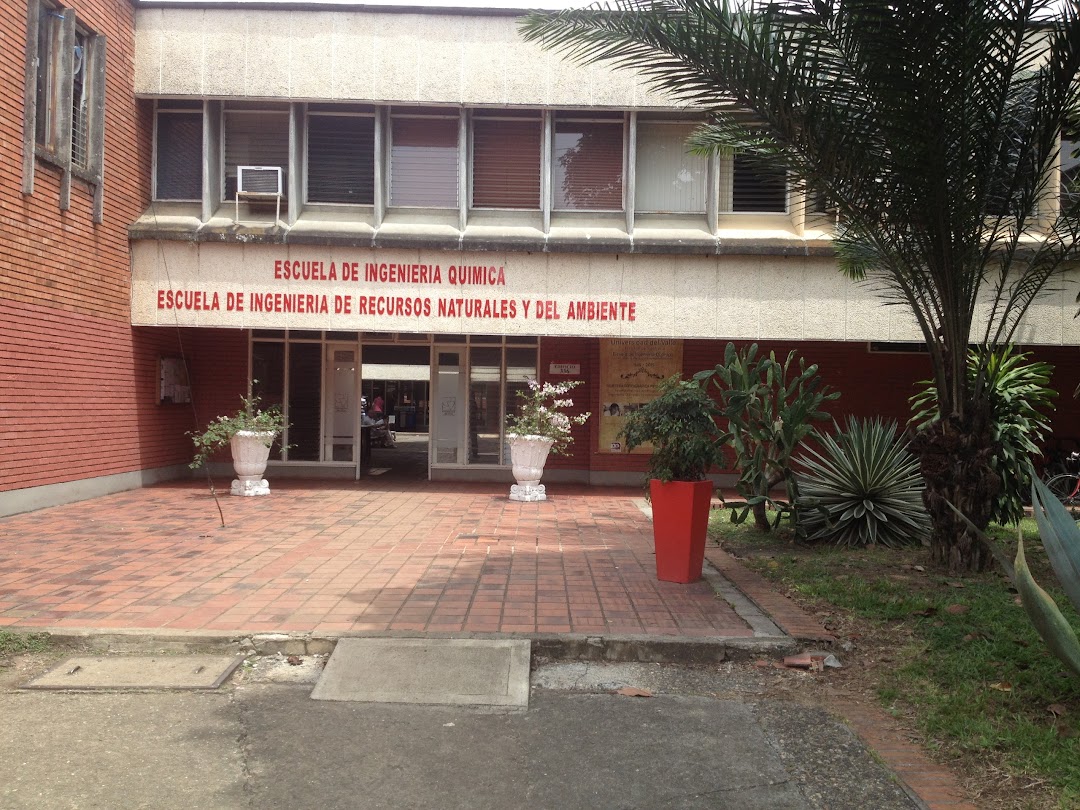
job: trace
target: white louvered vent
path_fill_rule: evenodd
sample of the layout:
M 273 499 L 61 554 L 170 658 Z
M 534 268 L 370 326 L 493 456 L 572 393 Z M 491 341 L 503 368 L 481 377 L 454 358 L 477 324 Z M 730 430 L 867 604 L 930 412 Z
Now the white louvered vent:
M 281 196 L 283 192 L 283 173 L 281 167 L 275 166 L 237 166 L 237 194 L 254 195 Z

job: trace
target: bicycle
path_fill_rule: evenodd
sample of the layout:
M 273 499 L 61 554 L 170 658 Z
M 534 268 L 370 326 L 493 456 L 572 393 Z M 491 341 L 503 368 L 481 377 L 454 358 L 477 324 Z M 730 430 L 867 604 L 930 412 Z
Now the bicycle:
M 1063 505 L 1068 506 L 1080 504 L 1080 452 L 1072 452 L 1063 458 L 1060 466 L 1069 470 L 1065 472 L 1056 471 L 1043 481 L 1050 491 Z

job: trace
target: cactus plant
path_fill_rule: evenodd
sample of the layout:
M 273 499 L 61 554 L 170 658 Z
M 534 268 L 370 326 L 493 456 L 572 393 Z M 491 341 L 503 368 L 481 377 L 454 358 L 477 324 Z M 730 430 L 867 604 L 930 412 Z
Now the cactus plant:
M 816 363 L 809 365 L 792 350 L 781 363 L 773 352 L 759 357 L 757 343 L 739 350 L 730 342 L 725 349 L 724 362 L 693 376 L 702 385 L 714 384 L 719 390 L 722 416 L 727 419 L 728 429 L 720 438 L 723 443 L 731 442 L 739 471 L 736 489 L 747 501 L 741 515 L 732 515 L 738 523 L 745 519 L 748 511 L 753 511 L 757 527 L 764 532 L 770 529 L 765 507 L 771 506 L 777 510 L 776 522 L 793 509 L 798 490 L 791 466 L 791 457 L 801 441 L 817 434 L 812 422 L 828 419 L 821 409 L 824 404 L 841 396 L 820 380 Z M 782 483 L 787 489 L 787 502 L 772 500 L 770 492 Z

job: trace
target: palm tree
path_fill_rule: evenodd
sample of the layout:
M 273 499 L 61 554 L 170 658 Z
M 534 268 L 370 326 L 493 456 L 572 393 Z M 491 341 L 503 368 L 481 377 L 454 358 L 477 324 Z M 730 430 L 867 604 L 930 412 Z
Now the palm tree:
M 620 68 L 632 68 L 677 100 L 707 110 L 709 120 L 690 141 L 697 150 L 732 149 L 748 154 L 765 167 L 780 167 L 835 208 L 841 225 L 834 244 L 840 269 L 853 279 L 875 284 L 888 301 L 910 309 L 928 346 L 942 418 L 913 439 L 926 483 L 933 558 L 953 571 L 980 570 L 990 561 L 987 551 L 947 507 L 950 500 L 978 526 L 986 526 L 999 481 L 988 464 L 994 447 L 983 390 L 985 367 L 971 381 L 965 370 L 969 343 L 992 347 L 1010 343 L 1032 300 L 1051 288 L 1076 249 L 1078 210 L 1072 194 L 1056 198 L 1061 133 L 1077 130 L 1080 53 L 1080 0 L 745 0 L 617 0 L 616 5 L 531 14 L 520 25 L 523 36 L 583 62 L 605 60 Z M 746 127 L 746 110 L 761 125 Z

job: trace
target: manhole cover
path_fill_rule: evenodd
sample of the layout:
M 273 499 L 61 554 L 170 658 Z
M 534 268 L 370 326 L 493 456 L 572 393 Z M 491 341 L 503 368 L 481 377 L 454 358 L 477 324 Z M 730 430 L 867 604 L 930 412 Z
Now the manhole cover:
M 214 689 L 221 685 L 243 659 L 238 656 L 183 655 L 179 656 L 102 656 L 69 658 L 22 687 L 29 689 L 72 690 L 87 689 Z
M 313 699 L 326 700 L 402 703 L 528 707 L 530 642 L 526 640 L 432 639 L 380 639 L 343 639 L 339 641 L 311 695 Z

